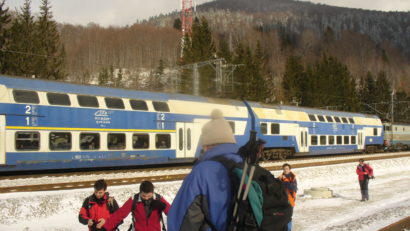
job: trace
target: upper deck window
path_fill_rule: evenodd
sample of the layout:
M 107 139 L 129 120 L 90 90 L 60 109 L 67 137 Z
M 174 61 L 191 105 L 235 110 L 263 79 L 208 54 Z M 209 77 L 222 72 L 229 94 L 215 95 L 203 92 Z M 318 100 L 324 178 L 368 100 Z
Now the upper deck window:
M 155 111 L 169 112 L 170 111 L 167 103 L 165 102 L 163 102 L 153 101 L 153 104 Z
M 333 118 L 330 116 L 326 116 L 327 121 L 330 122 L 334 122 Z
M 355 124 L 354 120 L 352 119 L 354 118 L 348 118 L 348 119 L 351 124 Z
M 106 97 L 105 100 L 106 105 L 108 108 L 117 109 L 124 109 L 125 107 L 122 99 L 120 98 L 110 98 Z
M 276 123 L 272 123 L 271 126 L 271 134 L 280 134 L 280 124 Z
M 69 96 L 67 94 L 53 93 L 47 93 L 47 97 L 49 104 L 53 105 L 57 105 L 70 106 L 71 104 Z
M 99 107 L 99 103 L 98 102 L 97 97 L 93 96 L 79 95 L 77 97 L 79 105 L 85 107 L 94 107 L 98 108 Z
M 14 100 L 18 103 L 30 103 L 39 104 L 39 98 L 37 92 L 33 91 L 21 90 L 13 90 L 13 94 Z
M 130 104 L 132 109 L 135 110 L 141 110 L 146 111 L 148 110 L 147 103 L 145 101 L 141 100 L 130 100 Z
M 317 121 L 316 118 L 316 116 L 311 114 L 307 115 L 309 116 L 310 121 Z
M 232 130 L 233 134 L 235 134 L 235 122 L 233 121 L 228 121 L 229 124 Z
M 325 122 L 324 116 L 320 115 L 318 115 L 318 117 L 319 121 L 324 122 Z
M 260 127 L 261 129 L 261 133 L 263 134 L 267 134 L 267 124 L 265 123 L 261 123 Z
M 342 117 L 343 124 L 344 123 L 349 123 L 347 119 L 348 118 Z
M 339 117 L 334 117 L 335 121 L 335 122 L 340 123 L 341 123 L 341 121 Z

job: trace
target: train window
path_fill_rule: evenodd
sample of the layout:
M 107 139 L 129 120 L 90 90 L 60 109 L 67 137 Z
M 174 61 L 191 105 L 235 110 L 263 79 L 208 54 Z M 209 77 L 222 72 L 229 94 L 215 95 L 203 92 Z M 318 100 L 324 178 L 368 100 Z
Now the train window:
M 334 122 L 332 117 L 330 116 L 326 116 L 327 121 L 330 122 Z
M 271 126 L 271 134 L 280 134 L 280 124 L 274 123 L 272 123 Z
M 16 150 L 39 150 L 40 146 L 40 134 L 37 132 L 16 132 L 15 139 L 15 146 Z
M 317 136 L 311 136 L 311 145 L 318 145 L 318 140 Z
M 189 127 L 187 130 L 187 149 L 190 150 L 191 150 L 191 130 Z
M 335 136 L 329 136 L 328 141 L 329 139 L 329 145 L 334 145 L 335 143 Z
M 107 145 L 108 149 L 113 150 L 120 150 L 125 149 L 126 145 L 126 138 L 125 134 L 121 133 L 109 133 L 107 139 Z
M 99 103 L 98 102 L 97 97 L 93 96 L 79 95 L 77 97 L 79 105 L 83 107 L 94 107 L 98 108 L 99 107 Z
M 69 96 L 67 94 L 53 93 L 47 93 L 47 97 L 49 104 L 54 105 L 59 105 L 70 106 L 71 104 Z
M 354 120 L 352 119 L 354 118 L 348 118 L 348 119 L 351 124 L 355 124 Z
M 344 136 L 344 142 L 345 146 L 346 144 L 350 144 L 349 143 L 350 138 L 349 140 L 350 137 L 348 136 Z
M 336 139 L 336 141 L 338 145 L 343 144 L 342 140 L 343 142 L 342 137 L 343 136 L 337 136 Z
M 96 150 L 100 148 L 100 135 L 97 133 L 81 133 L 80 136 L 80 149 L 85 150 Z
M 356 144 L 356 136 L 351 136 L 351 144 Z
M 334 117 L 335 122 L 337 123 L 341 123 L 341 121 L 339 117 Z
M 133 149 L 148 149 L 149 147 L 149 135 L 147 134 L 133 134 L 133 139 L 132 137 L 133 145 Z
M 385 128 L 385 131 L 391 131 L 391 126 L 385 126 L 384 130 Z
M 183 150 L 184 136 L 183 129 L 181 128 L 178 129 L 179 137 L 179 150 L 181 151 Z
M 308 116 L 311 122 L 312 121 L 317 121 L 316 118 L 316 116 L 311 114 L 308 115 Z
M 37 92 L 33 91 L 21 90 L 13 90 L 13 94 L 14 100 L 18 103 L 30 103 L 39 104 L 39 98 Z
M 349 123 L 347 119 L 348 118 L 343 117 L 341 118 L 344 124 L 345 123 Z
M 260 127 L 261 129 L 261 133 L 263 134 L 267 134 L 267 124 L 265 123 L 261 123 Z
M 170 111 L 167 103 L 166 102 L 162 102 L 154 101 L 152 102 L 155 110 L 156 111 L 168 112 Z
M 374 128 L 373 131 L 373 135 L 376 136 L 378 135 L 377 128 Z M 397 132 L 397 128 L 396 126 L 396 130 Z
M 124 109 L 125 107 L 122 99 L 120 98 L 110 98 L 106 97 L 105 100 L 106 105 L 108 108 L 117 109 Z
M 159 149 L 169 149 L 171 146 L 171 138 L 170 134 L 157 134 L 156 137 L 156 148 Z
M 132 109 L 135 110 L 140 110 L 147 111 L 148 109 L 147 103 L 145 101 L 141 100 L 130 100 L 130 104 Z
M 49 149 L 52 150 L 70 150 L 72 146 L 71 135 L 71 133 L 55 132 L 51 132 L 49 135 Z
M 324 116 L 320 115 L 318 115 L 318 118 L 320 122 L 325 122 Z
M 233 134 L 235 134 L 235 122 L 233 121 L 228 121 L 229 124 L 232 130 Z
M 320 145 L 326 145 L 327 143 L 327 139 L 326 138 L 328 137 L 324 136 L 320 136 Z

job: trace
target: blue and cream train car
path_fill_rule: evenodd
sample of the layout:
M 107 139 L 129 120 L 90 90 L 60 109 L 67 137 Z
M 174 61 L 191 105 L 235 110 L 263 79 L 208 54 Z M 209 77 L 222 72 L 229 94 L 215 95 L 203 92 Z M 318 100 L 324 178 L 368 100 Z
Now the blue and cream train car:
M 0 76 L 0 172 L 28 170 L 81 168 L 121 166 L 191 161 L 199 155 L 201 148 L 198 143 L 202 125 L 208 121 L 210 112 L 216 108 L 220 109 L 231 125 L 239 146 L 247 142 L 250 128 L 255 127 L 260 137 L 267 141 L 265 153 L 265 158 L 283 158 L 289 155 L 302 155 L 359 152 L 377 147 L 383 143 L 381 120 L 374 116 L 286 106 L 276 106 L 232 100 L 208 98 L 186 95 L 149 92 L 100 87 L 14 77 Z
M 266 141 L 264 159 L 282 159 L 292 155 L 314 155 L 347 153 L 368 152 L 374 152 L 378 150 L 382 150 L 383 138 L 383 127 L 381 121 L 377 116 L 353 113 L 314 109 L 301 107 L 262 105 L 258 106 L 254 105 L 253 109 L 259 121 L 261 137 Z
M 178 94 L 157 93 L 90 86 L 22 78 L 0 76 L 0 171 L 11 171 L 45 169 L 80 168 L 152 164 L 192 160 L 199 152 L 198 142 L 202 126 L 209 118 L 210 111 L 215 108 L 221 109 L 224 115 L 234 128 L 234 132 L 239 143 L 244 143 L 246 130 L 249 130 L 248 110 L 244 102 L 229 100 L 218 100 Z

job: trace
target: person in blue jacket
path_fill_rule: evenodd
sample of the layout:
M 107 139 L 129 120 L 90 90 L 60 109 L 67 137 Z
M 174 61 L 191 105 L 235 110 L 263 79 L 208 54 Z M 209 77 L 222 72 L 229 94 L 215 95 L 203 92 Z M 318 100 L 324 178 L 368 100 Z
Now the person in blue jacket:
M 220 110 L 213 110 L 211 114 L 211 120 L 203 126 L 200 141 L 204 152 L 200 157 L 190 173 L 184 180 L 171 206 L 168 216 L 168 231 L 185 231 L 208 230 L 227 230 L 232 214 L 231 207 L 232 193 L 230 180 L 227 169 L 220 162 L 209 160 L 217 156 L 223 156 L 238 163 L 242 162 L 242 158 L 237 154 L 238 148 L 231 128 L 229 124 L 224 118 Z

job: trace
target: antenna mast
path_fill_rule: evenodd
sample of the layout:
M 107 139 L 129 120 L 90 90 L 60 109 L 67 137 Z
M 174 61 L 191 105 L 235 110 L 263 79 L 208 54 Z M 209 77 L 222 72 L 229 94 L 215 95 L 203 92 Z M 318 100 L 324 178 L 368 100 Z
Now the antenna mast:
M 181 26 L 182 31 L 181 48 L 181 58 L 183 54 L 184 44 L 184 40 L 185 36 L 190 36 L 192 31 L 193 17 L 193 4 L 192 0 L 181 0 Z

